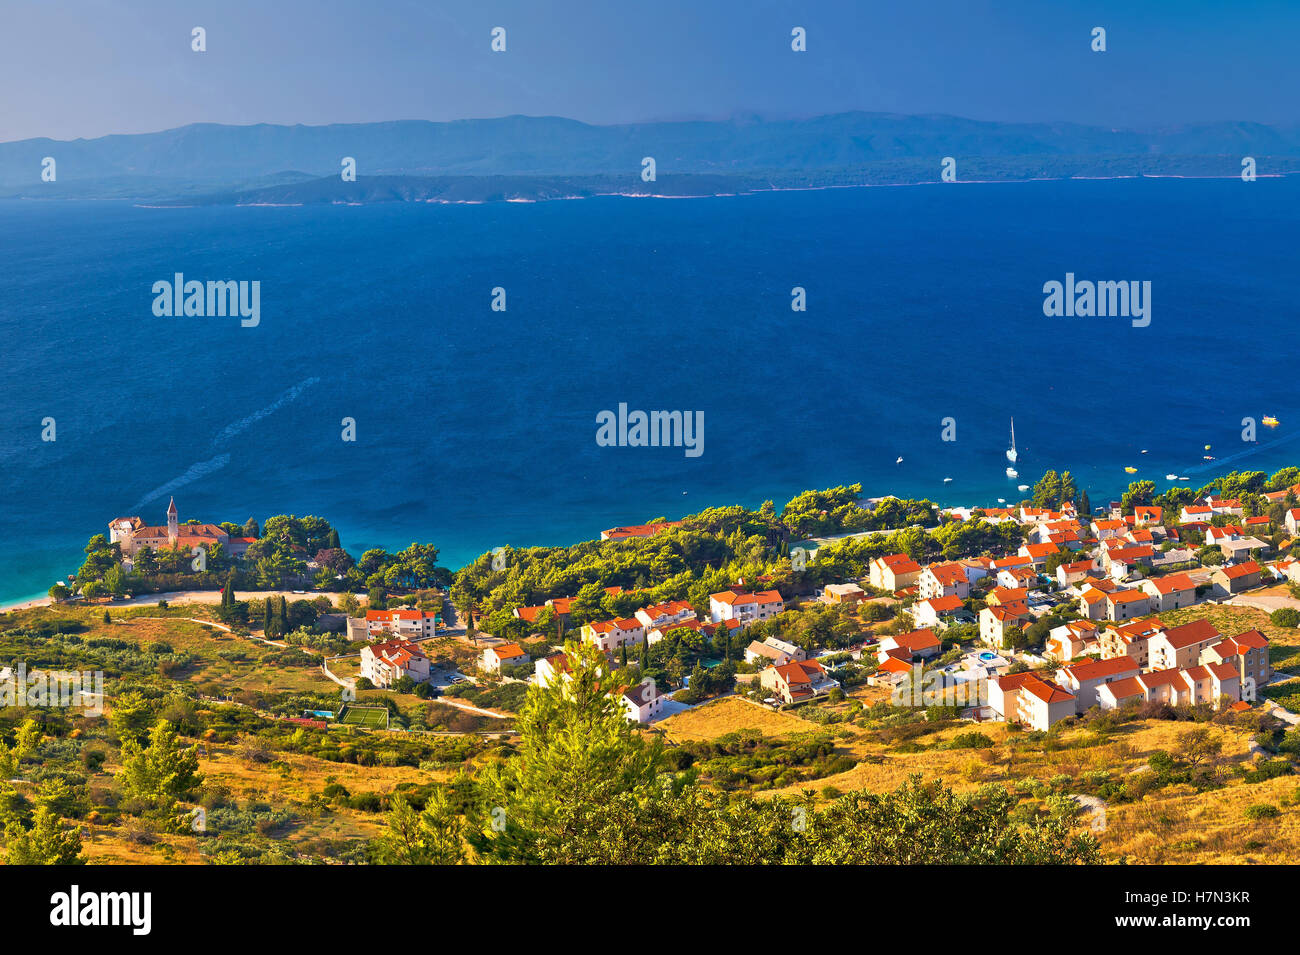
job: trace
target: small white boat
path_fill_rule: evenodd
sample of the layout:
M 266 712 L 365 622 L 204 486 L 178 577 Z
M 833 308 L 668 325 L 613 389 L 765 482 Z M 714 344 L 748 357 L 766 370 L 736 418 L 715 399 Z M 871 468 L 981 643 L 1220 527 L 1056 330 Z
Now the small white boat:
M 1177 475 L 1172 473 L 1166 474 L 1165 479 L 1171 481 L 1177 480 Z
M 1001 498 L 997 498 L 997 503 L 1002 504 L 1006 503 L 1005 499 Z
M 1017 462 L 1018 454 L 1015 444 L 1014 425 L 1014 418 L 1011 418 L 1011 426 L 1010 447 L 1006 452 L 1006 459 L 1013 464 Z
M 903 457 L 899 456 L 896 461 L 896 464 L 901 464 L 903 461 Z
M 1029 489 L 1029 485 L 1022 484 L 1018 486 L 1018 490 L 1023 492 Z
M 1140 453 L 1143 454 L 1147 454 L 1148 452 L 1148 450 L 1146 449 L 1142 449 Z
M 1179 476 L 1178 479 L 1180 481 L 1189 481 L 1189 477 L 1187 476 Z
M 945 477 L 943 480 L 944 483 L 948 483 L 952 482 L 953 479 L 950 477 Z
M 1018 477 L 1018 473 L 1013 467 L 1007 467 L 1006 470 L 1006 476 L 1009 478 L 1014 478 Z

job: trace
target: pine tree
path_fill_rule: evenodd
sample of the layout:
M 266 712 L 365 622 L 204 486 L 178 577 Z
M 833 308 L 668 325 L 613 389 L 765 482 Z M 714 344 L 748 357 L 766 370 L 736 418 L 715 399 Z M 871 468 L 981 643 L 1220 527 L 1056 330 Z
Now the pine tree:
M 382 864 L 417 865 L 450 865 L 464 861 L 464 849 L 461 839 L 463 823 L 453 808 L 445 789 L 438 787 L 429 795 L 422 812 L 418 813 L 400 796 L 394 797 L 391 810 L 387 818 L 388 827 L 384 834 L 376 839 L 373 848 L 376 860 Z
M 608 665 L 601 651 L 588 644 L 570 642 L 564 646 L 569 665 L 568 678 L 531 688 L 515 723 L 522 737 L 517 757 L 486 766 L 480 781 L 476 823 L 467 828 L 466 837 L 485 860 L 507 862 L 580 863 L 605 858 L 611 803 L 625 795 L 648 800 L 663 790 L 656 780 L 662 761 L 662 740 L 648 740 L 635 730 L 608 686 Z
M 1077 486 L 1070 472 L 1065 470 L 1060 476 L 1061 488 L 1059 506 L 1063 506 L 1067 503 L 1072 502 L 1077 499 L 1078 491 Z
M 57 814 L 47 806 L 39 806 L 33 815 L 33 828 L 25 831 L 17 821 L 10 822 L 5 831 L 6 850 L 5 861 L 7 865 L 78 865 L 86 863 L 81 853 L 81 840 L 79 831 L 76 827 L 66 828 Z

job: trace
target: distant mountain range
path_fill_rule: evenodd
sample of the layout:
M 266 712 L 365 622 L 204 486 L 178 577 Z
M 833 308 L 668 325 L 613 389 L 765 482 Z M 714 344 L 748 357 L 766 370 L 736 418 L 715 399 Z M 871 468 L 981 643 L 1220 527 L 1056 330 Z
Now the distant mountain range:
M 852 112 L 793 121 L 740 117 L 728 120 L 597 126 L 563 118 L 522 116 L 436 123 L 419 121 L 303 126 L 197 124 L 161 132 L 62 142 L 42 138 L 0 144 L 0 196 L 253 202 L 381 201 L 431 199 L 455 201 L 590 195 L 608 192 L 690 195 L 783 188 L 938 180 L 941 157 L 956 157 L 958 179 L 1034 178 L 1079 175 L 1237 175 L 1243 155 L 1260 159 L 1260 174 L 1300 171 L 1300 125 L 1278 126 L 1234 122 L 1206 123 L 1151 130 L 1115 130 L 1069 124 L 1022 124 L 986 122 L 943 116 L 913 116 Z M 356 158 L 359 182 L 343 183 L 338 176 L 344 156 Z M 646 155 L 656 158 L 658 182 L 642 183 L 641 161 Z M 41 182 L 41 162 L 48 155 L 57 161 L 57 183 Z

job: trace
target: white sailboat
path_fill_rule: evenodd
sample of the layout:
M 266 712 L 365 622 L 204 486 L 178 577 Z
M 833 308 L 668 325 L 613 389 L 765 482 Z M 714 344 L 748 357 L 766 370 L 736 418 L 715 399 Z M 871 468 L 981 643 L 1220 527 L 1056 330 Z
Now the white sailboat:
M 1014 425 L 1014 417 L 1011 420 L 1011 430 L 1010 447 L 1006 452 L 1006 456 L 1008 461 L 1013 464 L 1017 462 L 1018 454 L 1015 444 Z

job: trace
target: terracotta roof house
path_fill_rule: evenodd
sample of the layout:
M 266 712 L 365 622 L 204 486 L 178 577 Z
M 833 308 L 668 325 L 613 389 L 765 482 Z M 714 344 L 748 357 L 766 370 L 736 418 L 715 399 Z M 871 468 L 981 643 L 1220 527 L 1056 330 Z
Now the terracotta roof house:
M 481 667 L 485 672 L 498 673 L 503 665 L 510 666 L 526 664 L 531 661 L 531 656 L 516 643 L 507 643 L 485 648 L 482 655 Z
M 873 587 L 891 592 L 895 592 L 916 585 L 922 571 L 922 567 L 904 553 L 883 556 L 872 561 L 869 566 L 869 583 Z
M 1196 603 L 1196 583 L 1185 573 L 1176 573 L 1165 576 L 1145 579 L 1138 585 L 1151 599 L 1151 609 L 1155 612 L 1164 612 L 1191 606 Z
M 1072 692 L 1076 699 L 1076 711 L 1081 714 L 1098 703 L 1098 687 L 1134 676 L 1141 672 L 1137 662 L 1128 656 L 1075 663 L 1061 668 L 1056 675 L 1056 682 Z
M 760 672 L 760 685 L 779 699 L 787 703 L 801 702 L 826 693 L 839 685 L 838 681 L 829 678 L 820 664 L 815 661 L 793 661 L 781 666 L 772 666 Z
M 989 705 L 1006 722 L 1019 722 L 1038 730 L 1046 730 L 1060 720 L 1076 715 L 1076 701 L 1072 693 L 1032 672 L 1005 675 L 988 683 Z
M 1239 564 L 1217 568 L 1210 577 L 1216 596 L 1226 596 L 1239 593 L 1259 585 L 1262 577 L 1262 569 L 1258 563 L 1252 560 L 1248 560 Z
M 891 651 L 900 651 L 902 657 L 910 661 L 914 657 L 932 657 L 939 654 L 941 647 L 941 640 L 929 629 L 919 629 L 907 633 L 883 637 L 878 647 L 878 658 L 883 661 Z

